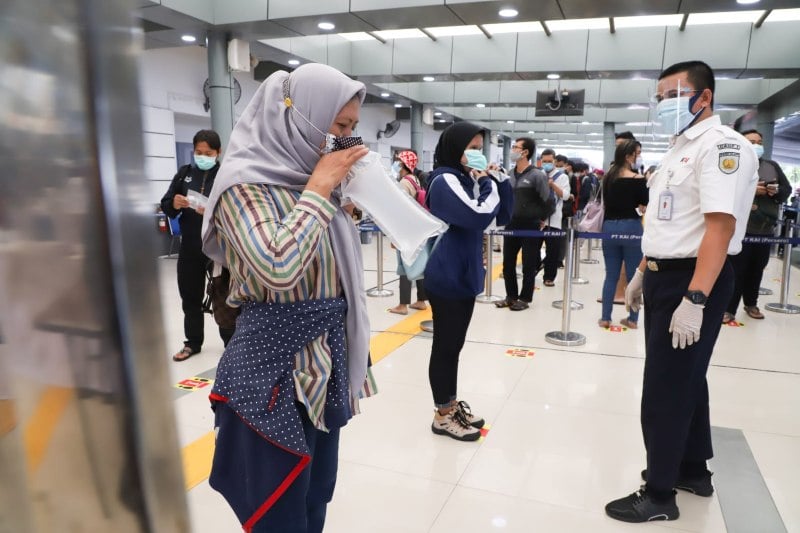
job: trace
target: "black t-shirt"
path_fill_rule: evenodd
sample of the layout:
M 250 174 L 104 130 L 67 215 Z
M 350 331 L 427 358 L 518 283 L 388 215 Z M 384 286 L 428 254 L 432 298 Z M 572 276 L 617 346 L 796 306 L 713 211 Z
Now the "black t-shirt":
M 201 233 L 203 216 L 193 209 L 187 208 L 177 210 L 172 206 L 173 199 L 176 194 L 187 196 L 190 189 L 209 197 L 216 175 L 220 167 L 218 163 L 206 172 L 193 165 L 181 167 L 173 179 L 167 192 L 161 200 L 162 211 L 170 217 L 174 218 L 181 214 L 179 221 L 181 232 L 181 248 L 184 252 L 189 250 L 200 252 L 202 245 Z
M 604 220 L 637 219 L 641 216 L 634 211 L 638 205 L 647 205 L 649 198 L 649 189 L 648 191 L 646 180 L 641 177 L 619 177 L 615 179 L 604 193 L 603 201 L 605 213 Z

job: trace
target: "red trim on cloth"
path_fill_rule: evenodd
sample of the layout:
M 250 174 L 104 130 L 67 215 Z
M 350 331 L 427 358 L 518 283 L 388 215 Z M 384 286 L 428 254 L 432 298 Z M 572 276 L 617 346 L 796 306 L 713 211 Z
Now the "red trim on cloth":
M 255 525 L 285 492 L 295 480 L 310 461 L 311 457 L 307 455 L 302 455 L 300 461 L 279 486 L 244 524 L 243 528 L 246 533 L 251 533 L 252 529 Z
M 224 403 L 228 403 L 229 399 L 225 397 L 212 392 L 212 393 L 209 394 L 209 400 L 214 401 L 219 401 Z

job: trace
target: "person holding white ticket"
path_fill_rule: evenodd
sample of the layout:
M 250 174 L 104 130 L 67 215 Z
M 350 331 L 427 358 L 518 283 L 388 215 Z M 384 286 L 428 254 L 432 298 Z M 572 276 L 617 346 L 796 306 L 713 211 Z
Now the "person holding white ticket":
M 177 268 L 178 286 L 184 317 L 184 346 L 172 356 L 174 361 L 183 361 L 200 352 L 204 341 L 204 326 L 203 301 L 206 294 L 206 273 L 210 266 L 210 260 L 202 253 L 201 229 L 206 202 L 220 167 L 218 159 L 221 152 L 221 141 L 219 135 L 214 130 L 199 130 L 193 138 L 193 163 L 179 168 L 161 202 L 162 211 L 170 218 L 178 218 L 181 232 L 181 244 L 178 256 Z M 233 333 L 232 329 L 220 327 L 219 334 L 226 345 Z

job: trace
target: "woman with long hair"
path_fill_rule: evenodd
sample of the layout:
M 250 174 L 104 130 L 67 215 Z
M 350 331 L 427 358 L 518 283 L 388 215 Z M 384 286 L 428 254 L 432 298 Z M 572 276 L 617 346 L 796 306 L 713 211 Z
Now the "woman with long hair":
M 465 341 L 475 304 L 475 298 L 483 289 L 486 272 L 482 260 L 482 244 L 483 232 L 496 217 L 499 226 L 509 222 L 513 205 L 513 189 L 506 175 L 498 172 L 499 178 L 493 178 L 486 171 L 491 170 L 482 152 L 484 129 L 468 122 L 458 122 L 444 130 L 436 147 L 434 158 L 434 169 L 429 176 L 429 188 L 426 200 L 432 214 L 449 224 L 449 228 L 432 252 L 425 270 L 425 288 L 432 308 L 434 331 L 429 367 L 429 376 L 435 408 L 432 432 L 464 441 L 478 440 L 484 419 L 472 414 L 469 405 L 457 399 L 457 383 L 459 356 Z
M 642 236 L 643 230 L 641 218 L 649 198 L 646 180 L 635 169 L 641 168 L 641 144 L 634 140 L 625 140 L 617 145 L 613 164 L 603 180 L 602 185 L 604 216 L 602 231 L 606 233 Z M 600 327 L 606 328 L 610 326 L 615 290 L 624 263 L 627 280 L 630 281 L 642 258 L 641 243 L 639 239 L 610 239 L 603 242 L 603 254 L 605 266 L 605 277 L 602 294 L 602 314 L 598 323 Z M 627 318 L 621 319 L 621 324 L 632 329 L 638 328 L 638 311 L 631 310 Z

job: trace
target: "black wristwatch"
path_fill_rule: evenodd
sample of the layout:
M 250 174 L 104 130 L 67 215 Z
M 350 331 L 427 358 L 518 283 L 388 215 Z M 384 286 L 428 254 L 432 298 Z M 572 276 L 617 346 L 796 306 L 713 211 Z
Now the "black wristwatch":
M 688 290 L 685 296 L 691 303 L 698 305 L 704 305 L 707 301 L 708 297 L 701 291 L 697 290 Z

